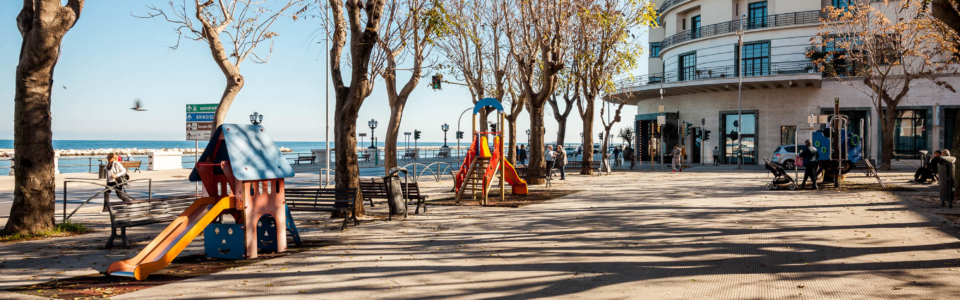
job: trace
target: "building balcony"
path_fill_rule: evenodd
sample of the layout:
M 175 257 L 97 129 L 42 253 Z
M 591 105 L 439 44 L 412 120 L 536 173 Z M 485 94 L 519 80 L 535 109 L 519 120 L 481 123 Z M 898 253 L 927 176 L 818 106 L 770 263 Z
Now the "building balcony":
M 826 17 L 825 13 L 818 11 L 806 11 L 800 12 L 772 15 L 761 18 L 749 18 L 744 20 L 744 31 L 759 29 L 784 26 L 788 26 L 812 24 L 819 24 L 821 21 L 821 17 Z M 714 24 L 683 31 L 665 38 L 660 42 L 661 50 L 661 54 L 671 47 L 690 41 L 720 35 L 735 33 L 740 29 L 740 19 L 737 20 Z
M 661 87 L 665 96 L 672 96 L 697 93 L 718 92 L 736 90 L 739 80 L 737 76 L 738 70 L 735 65 L 695 68 L 687 68 L 684 72 L 676 71 L 649 74 L 619 81 L 615 83 L 617 90 L 616 94 L 609 96 L 623 97 L 627 98 L 627 104 L 636 105 L 640 100 L 659 98 Z M 774 62 L 762 68 L 749 68 L 744 71 L 743 86 L 744 90 L 808 87 L 821 87 L 823 76 L 809 60 L 804 61 Z
M 657 11 L 658 15 L 662 17 L 663 14 L 669 9 L 679 4 L 687 2 L 692 0 L 666 0 L 660 7 Z

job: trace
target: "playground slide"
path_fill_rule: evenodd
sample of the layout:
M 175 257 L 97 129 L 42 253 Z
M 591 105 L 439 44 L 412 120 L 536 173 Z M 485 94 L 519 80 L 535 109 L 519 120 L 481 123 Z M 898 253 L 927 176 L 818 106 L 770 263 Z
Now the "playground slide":
M 514 166 L 508 161 L 504 161 L 506 166 L 504 172 L 505 181 L 511 185 L 512 189 L 512 193 L 516 195 L 528 195 L 527 183 L 523 179 L 519 177 Z
M 152 273 L 164 268 L 195 238 L 202 232 L 204 228 L 220 215 L 223 210 L 231 208 L 232 202 L 230 197 L 224 197 L 218 200 L 213 197 L 204 197 L 197 200 L 189 207 L 134 258 L 112 263 L 109 267 L 107 273 L 112 276 L 133 277 L 139 280 L 143 280 Z

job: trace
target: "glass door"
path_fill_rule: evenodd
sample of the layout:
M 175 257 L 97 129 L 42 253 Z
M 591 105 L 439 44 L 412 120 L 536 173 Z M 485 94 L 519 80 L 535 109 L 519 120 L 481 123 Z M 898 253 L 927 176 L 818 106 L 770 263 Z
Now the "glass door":
M 737 164 L 738 158 L 742 159 L 742 164 L 756 164 L 758 160 L 758 155 L 756 151 L 756 132 L 757 128 L 756 117 L 756 113 L 742 113 L 742 125 L 738 120 L 738 115 L 735 113 L 723 115 L 723 125 L 724 144 L 722 162 L 729 164 Z M 742 130 L 741 131 L 738 138 L 738 130 Z

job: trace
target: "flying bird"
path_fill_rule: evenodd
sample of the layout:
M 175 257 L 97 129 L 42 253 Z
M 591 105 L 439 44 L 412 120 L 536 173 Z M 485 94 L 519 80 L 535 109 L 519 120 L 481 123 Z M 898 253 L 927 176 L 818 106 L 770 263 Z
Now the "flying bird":
M 63 84 L 63 89 L 66 90 L 67 90 L 67 87 L 64 85 Z
M 134 107 L 132 108 L 131 109 L 135 111 L 146 111 L 146 109 L 142 108 L 141 98 L 138 98 L 136 99 L 135 100 Z

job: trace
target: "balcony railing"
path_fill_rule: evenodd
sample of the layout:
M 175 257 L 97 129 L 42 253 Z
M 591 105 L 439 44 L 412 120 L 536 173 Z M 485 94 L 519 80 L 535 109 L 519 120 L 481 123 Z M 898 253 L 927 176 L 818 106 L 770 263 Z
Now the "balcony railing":
M 662 16 L 663 12 L 674 6 L 683 2 L 689 1 L 691 0 L 666 0 L 657 11 L 658 15 Z
M 728 65 L 726 66 L 708 67 L 696 68 L 691 77 L 694 78 L 681 78 L 679 71 L 670 71 L 663 73 L 655 73 L 638 76 L 631 79 L 626 79 L 616 82 L 616 87 L 619 92 L 625 92 L 625 89 L 641 87 L 649 85 L 656 85 L 662 83 L 670 83 L 731 78 L 736 78 L 738 70 L 735 65 Z M 801 61 L 777 62 L 769 63 L 769 68 L 758 72 L 754 69 L 750 70 L 745 70 L 744 77 L 755 77 L 762 76 L 818 73 L 812 62 L 808 60 Z
M 772 15 L 762 18 L 755 18 L 745 19 L 744 30 L 772 27 L 819 23 L 822 16 L 826 17 L 825 13 L 818 11 L 807 11 L 800 12 Z M 683 31 L 668 37 L 661 41 L 661 50 L 666 49 L 674 45 L 691 40 L 735 32 L 740 29 L 740 20 L 719 23 Z

